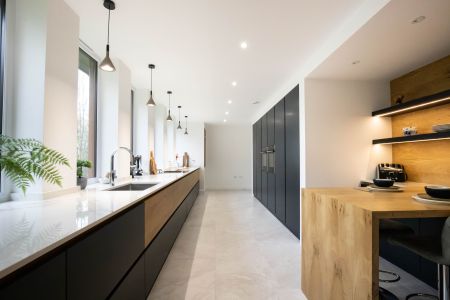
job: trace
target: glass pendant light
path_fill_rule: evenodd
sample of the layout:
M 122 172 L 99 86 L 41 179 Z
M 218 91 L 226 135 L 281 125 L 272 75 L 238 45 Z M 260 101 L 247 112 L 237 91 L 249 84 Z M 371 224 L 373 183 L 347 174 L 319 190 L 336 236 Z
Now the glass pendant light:
M 180 114 L 181 106 L 178 106 L 179 112 L 179 119 L 177 120 L 179 120 L 177 129 L 180 130 L 182 129 L 181 124 L 181 119 Z
M 147 103 L 147 105 L 152 107 L 155 106 L 156 106 L 156 104 L 153 98 L 152 93 L 152 72 L 154 68 L 155 70 L 155 65 L 153 64 L 149 64 L 149 67 L 151 71 L 151 80 L 150 93 L 150 97 Z
M 187 120 L 188 116 L 185 116 L 186 123 L 185 127 L 185 131 L 184 134 L 187 135 L 188 135 Z
M 116 70 L 114 65 L 110 58 L 109 53 L 109 42 L 110 22 L 110 16 L 111 10 L 115 10 L 115 3 L 111 0 L 105 0 L 104 3 L 104 7 L 109 10 L 108 11 L 108 28 L 107 39 L 106 52 L 106 56 L 100 64 L 99 67 L 103 70 L 109 72 L 113 72 Z
M 169 122 L 172 122 L 173 121 L 171 116 L 170 103 L 170 98 L 172 93 L 171 91 L 167 91 L 167 93 L 169 96 L 169 106 L 168 115 L 166 120 Z

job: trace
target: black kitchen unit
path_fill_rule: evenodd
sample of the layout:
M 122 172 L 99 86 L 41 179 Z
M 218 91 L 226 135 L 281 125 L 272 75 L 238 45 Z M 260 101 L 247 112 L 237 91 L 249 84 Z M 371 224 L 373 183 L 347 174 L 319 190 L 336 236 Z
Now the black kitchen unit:
M 270 211 L 298 238 L 300 238 L 300 176 L 299 131 L 299 86 L 297 86 L 291 91 L 259 120 L 253 126 L 253 195 Z

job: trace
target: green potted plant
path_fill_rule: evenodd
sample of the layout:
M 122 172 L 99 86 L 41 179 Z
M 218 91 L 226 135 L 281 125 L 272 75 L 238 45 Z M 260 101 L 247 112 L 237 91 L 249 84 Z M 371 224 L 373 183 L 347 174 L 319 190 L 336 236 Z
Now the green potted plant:
M 57 167 L 59 165 L 69 166 L 69 161 L 60 153 L 43 145 L 42 143 L 34 139 L 13 138 L 5 135 L 0 135 L 0 170 L 11 180 L 13 184 L 25 194 L 28 187 L 35 182 L 35 177 L 50 183 L 62 186 L 62 178 Z
M 87 184 L 87 177 L 83 177 L 83 168 L 91 168 L 92 166 L 92 162 L 88 160 L 77 160 L 77 185 L 83 190 L 86 188 Z

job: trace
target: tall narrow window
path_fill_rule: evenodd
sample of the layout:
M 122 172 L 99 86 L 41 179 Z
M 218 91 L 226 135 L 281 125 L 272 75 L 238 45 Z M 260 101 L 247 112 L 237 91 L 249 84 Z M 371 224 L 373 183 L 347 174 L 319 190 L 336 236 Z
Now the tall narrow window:
M 3 105 L 4 83 L 4 56 L 5 42 L 4 44 L 5 36 L 5 4 L 6 0 L 0 0 L 0 134 L 3 134 Z
M 134 124 L 134 92 L 135 91 L 131 90 L 131 127 L 130 138 L 131 136 L 130 144 L 130 148 L 134 154 L 134 135 L 135 131 Z
M 96 176 L 96 140 L 97 126 L 96 122 L 97 110 L 97 62 L 85 52 L 80 49 L 79 56 L 78 85 L 78 91 L 77 114 L 78 118 L 77 137 L 77 157 L 81 160 L 88 160 L 92 162 L 92 168 L 84 171 L 87 173 L 82 175 L 91 178 Z

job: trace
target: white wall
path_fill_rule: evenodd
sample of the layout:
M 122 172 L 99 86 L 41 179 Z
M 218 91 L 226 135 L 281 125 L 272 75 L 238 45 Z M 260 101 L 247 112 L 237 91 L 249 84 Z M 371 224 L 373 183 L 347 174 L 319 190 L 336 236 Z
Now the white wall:
M 34 1 L 18 0 L 8 2 L 8 32 L 13 34 L 12 38 L 8 38 L 7 67 L 8 77 L 14 79 L 12 83 L 7 81 L 6 103 L 7 119 L 5 130 L 7 134 L 17 137 L 35 138 L 41 141 L 46 145 L 59 151 L 69 159 L 72 168 L 61 167 L 60 172 L 63 178 L 63 189 L 68 190 L 74 189 L 76 184 L 76 115 L 79 18 L 63 0 L 38 0 Z M 47 194 L 62 189 L 52 185 L 38 182 L 29 189 L 29 193 L 42 193 Z
M 205 168 L 206 190 L 248 190 L 252 189 L 252 128 L 251 124 L 233 125 L 212 125 L 206 124 L 206 164 Z
M 305 144 L 306 148 L 304 169 L 306 187 L 323 187 L 356 186 L 361 179 L 372 179 L 375 174 L 375 169 L 377 162 L 391 162 L 391 151 L 390 146 L 372 146 L 372 139 L 391 136 L 391 127 L 390 120 L 385 118 L 371 118 L 371 112 L 375 110 L 389 105 L 389 82 L 381 82 L 352 81 L 307 79 L 304 86 L 305 108 Z
M 154 148 L 150 144 L 151 141 L 150 130 L 153 130 L 153 126 L 151 125 L 149 117 L 150 115 L 150 110 L 153 110 L 153 108 L 148 108 L 146 104 L 148 100 L 149 95 L 149 91 L 145 89 L 136 89 L 134 92 L 134 139 L 133 137 L 134 144 L 133 146 L 134 150 L 134 154 L 142 156 L 142 165 L 141 167 L 145 173 L 149 173 L 149 158 L 150 152 Z
M 204 165 L 204 133 L 205 127 L 204 123 L 196 122 L 189 122 L 188 125 L 188 135 L 184 135 L 185 129 L 184 124 L 182 130 L 176 130 L 176 148 L 175 152 L 179 157 L 178 163 L 182 165 L 184 152 L 188 152 L 190 159 L 190 166 L 195 167 L 200 167 L 200 190 L 205 190 Z M 175 124 L 179 124 L 176 121 Z

